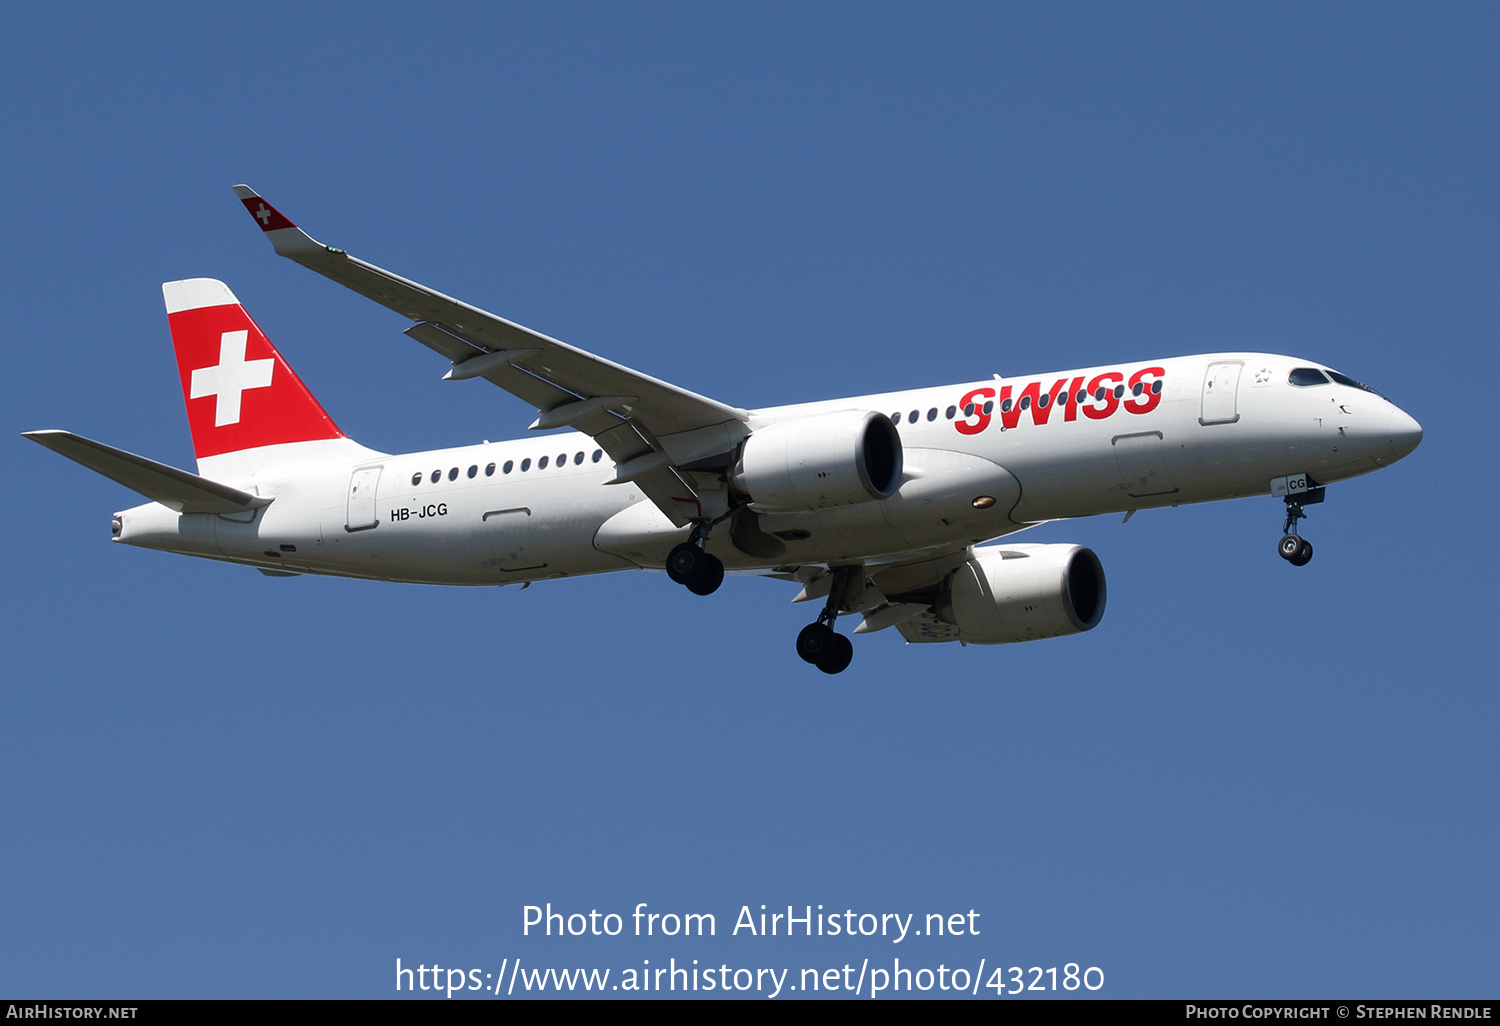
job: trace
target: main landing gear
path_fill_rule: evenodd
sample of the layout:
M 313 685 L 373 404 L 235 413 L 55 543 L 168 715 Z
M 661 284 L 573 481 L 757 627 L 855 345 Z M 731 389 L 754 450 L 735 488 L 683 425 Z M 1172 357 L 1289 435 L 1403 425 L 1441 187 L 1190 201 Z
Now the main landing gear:
M 686 587 L 695 594 L 705 596 L 715 592 L 723 582 L 725 572 L 722 560 L 706 551 L 705 547 L 708 536 L 714 526 L 732 516 L 736 507 L 731 506 L 730 510 L 715 520 L 702 519 L 695 521 L 689 540 L 674 547 L 666 559 L 666 570 L 671 580 Z
M 857 607 L 857 599 L 849 606 L 851 587 L 856 595 L 863 590 L 864 566 L 833 567 L 833 578 L 825 607 L 815 622 L 802 629 L 797 636 L 796 649 L 799 657 L 828 674 L 839 674 L 851 664 L 854 646 L 849 638 L 835 632 L 834 624 L 841 608 Z M 668 554 L 665 567 L 669 577 L 697 595 L 709 595 L 721 586 L 725 573 L 722 561 L 703 548 L 711 524 L 699 524 L 688 541 L 677 545 Z
M 853 645 L 849 638 L 835 632 L 831 623 L 824 623 L 821 616 L 818 621 L 805 627 L 799 632 L 796 642 L 797 653 L 805 661 L 811 663 L 827 674 L 838 674 L 849 666 L 853 655 Z
M 1294 566 L 1305 566 L 1313 556 L 1313 545 L 1298 534 L 1297 523 L 1308 516 L 1304 511 L 1304 505 L 1322 502 L 1324 498 L 1324 487 L 1318 486 L 1294 495 L 1290 494 L 1284 498 L 1287 510 L 1287 515 L 1283 530 L 1284 535 L 1278 544 L 1278 554 Z
M 796 650 L 799 657 L 828 674 L 839 674 L 851 664 L 854 646 L 848 637 L 836 633 L 834 625 L 842 599 L 848 586 L 849 576 L 857 574 L 862 583 L 864 568 L 860 567 L 834 567 L 834 578 L 825 607 L 815 622 L 803 628 L 796 639 Z
M 717 590 L 724 580 L 724 566 L 718 558 L 702 549 L 700 542 L 696 539 L 677 545 L 669 554 L 666 563 L 667 575 L 675 582 L 683 585 L 695 594 L 706 596 Z

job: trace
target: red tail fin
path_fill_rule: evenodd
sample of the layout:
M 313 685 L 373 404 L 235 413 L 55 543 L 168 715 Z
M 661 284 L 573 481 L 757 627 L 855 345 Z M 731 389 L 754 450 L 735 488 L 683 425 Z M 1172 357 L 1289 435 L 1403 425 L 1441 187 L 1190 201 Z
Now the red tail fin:
M 222 281 L 202 278 L 166 283 L 162 286 L 196 455 L 198 459 L 275 444 L 345 437 Z

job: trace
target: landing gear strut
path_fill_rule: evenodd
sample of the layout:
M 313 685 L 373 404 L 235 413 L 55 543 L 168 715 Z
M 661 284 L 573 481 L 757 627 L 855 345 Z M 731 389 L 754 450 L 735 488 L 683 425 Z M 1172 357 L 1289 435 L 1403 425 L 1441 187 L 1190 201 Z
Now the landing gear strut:
M 805 661 L 814 665 L 826 674 L 838 674 L 849 666 L 853 655 L 853 645 L 848 637 L 835 633 L 834 624 L 851 575 L 857 574 L 862 583 L 864 570 L 863 566 L 834 568 L 834 578 L 825 607 L 815 622 L 804 627 L 796 638 L 796 653 Z
M 1298 535 L 1297 522 L 1307 517 L 1303 506 L 1323 501 L 1325 490 L 1321 487 L 1317 487 L 1295 495 L 1288 494 L 1284 500 L 1287 510 L 1287 514 L 1283 530 L 1284 535 L 1278 544 L 1278 554 L 1294 566 L 1302 566 L 1307 564 L 1313 556 L 1313 548 L 1310 542 Z

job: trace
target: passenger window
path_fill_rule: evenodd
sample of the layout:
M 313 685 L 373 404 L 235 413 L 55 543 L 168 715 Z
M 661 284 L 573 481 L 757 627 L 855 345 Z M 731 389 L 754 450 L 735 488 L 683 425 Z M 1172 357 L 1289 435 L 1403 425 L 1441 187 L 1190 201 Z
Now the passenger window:
M 448 478 L 451 482 L 457 479 L 460 470 L 456 467 L 452 467 L 449 472 Z
M 915 410 L 911 410 L 908 416 L 909 422 L 916 423 L 919 419 L 919 411 Z
M 492 462 L 487 465 L 485 469 L 485 475 L 489 477 L 494 475 L 496 468 L 496 464 Z
M 520 469 L 522 473 L 530 470 L 531 462 L 530 458 L 526 458 L 521 461 Z
M 477 465 L 471 465 L 467 472 L 467 475 L 471 480 L 477 476 L 478 469 Z
M 1075 402 L 1081 404 L 1087 399 L 1088 394 L 1086 390 L 1079 390 L 1074 399 Z
M 1041 394 L 1038 398 L 1038 408 L 1044 408 L 1049 404 L 1050 394 Z
M 502 473 L 507 475 L 511 473 L 513 468 L 513 461 L 508 460 L 503 464 Z
M 902 417 L 901 413 L 899 411 L 891 415 L 892 423 L 898 425 L 901 423 Z
M 558 456 L 556 460 L 556 466 L 560 468 L 567 466 L 567 454 L 563 453 Z
M 1294 368 L 1289 375 L 1289 383 L 1298 387 L 1306 387 L 1324 384 L 1328 383 L 1328 379 L 1321 370 L 1313 368 Z
M 431 475 L 431 480 L 433 484 L 440 482 L 442 474 L 441 469 L 437 470 L 434 470 Z
M 1106 390 L 1102 387 L 1098 387 L 1094 393 L 1094 399 L 1097 401 L 1104 401 L 1106 394 Z
M 974 415 L 975 407 L 973 403 L 967 403 L 964 408 L 964 413 L 965 417 L 970 417 Z
M 575 455 L 574 460 L 574 465 L 581 465 L 584 461 L 584 454 L 582 451 L 578 451 Z
M 423 476 L 421 472 L 416 472 L 412 478 L 412 485 L 416 486 L 420 485 Z
M 549 463 L 549 457 L 543 456 L 538 461 L 537 466 L 539 470 L 546 469 Z
M 1029 409 L 1031 404 L 1029 396 L 1022 396 L 1019 403 L 1020 408 L 1022 411 Z
M 927 419 L 930 422 L 935 421 L 937 416 L 938 411 L 937 408 L 932 408 L 928 410 Z
M 946 419 L 953 420 L 957 411 L 955 406 L 949 406 L 945 412 Z
M 987 415 L 993 413 L 994 401 L 987 401 L 984 405 L 984 413 Z
M 593 453 L 592 458 L 592 462 L 596 463 L 600 462 L 602 455 L 602 450 L 596 449 Z
M 1153 394 L 1157 394 L 1161 393 L 1163 382 L 1159 379 L 1152 383 L 1151 390 Z
M 1124 393 L 1124 384 L 1115 387 L 1114 391 L 1114 395 L 1117 399 L 1122 397 Z
M 1141 395 L 1144 389 L 1143 383 L 1137 382 L 1132 388 L 1132 394 L 1137 397 Z

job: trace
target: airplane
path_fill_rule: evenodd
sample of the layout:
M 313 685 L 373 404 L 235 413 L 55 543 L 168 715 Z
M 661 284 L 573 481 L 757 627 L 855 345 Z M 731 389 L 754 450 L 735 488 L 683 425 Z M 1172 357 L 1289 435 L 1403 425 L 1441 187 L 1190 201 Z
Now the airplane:
M 1012 644 L 1088 631 L 1101 622 L 1108 596 L 1102 563 L 1083 545 L 1012 543 L 1003 539 L 1042 522 L 1269 494 L 1286 506 L 1278 554 L 1297 567 L 1313 557 L 1297 526 L 1328 485 L 1380 469 L 1414 452 L 1423 434 L 1417 421 L 1367 385 L 1312 360 L 1235 351 L 1150 360 L 760 409 L 738 408 L 658 380 L 407 280 L 314 239 L 245 185 L 233 189 L 276 252 L 406 317 L 408 335 L 450 361 L 444 381 L 486 380 L 537 408 L 532 438 L 391 455 L 364 447 L 343 434 L 222 281 L 204 278 L 167 282 L 162 289 L 197 461 L 196 475 L 63 430 L 26 431 L 25 436 L 152 500 L 112 516 L 113 541 L 248 565 L 276 578 L 308 574 L 449 585 L 505 585 L 631 569 L 660 570 L 696 595 L 711 595 L 729 573 L 769 575 L 801 586 L 793 602 L 822 602 L 821 612 L 796 637 L 796 654 L 829 675 L 849 667 L 854 644 L 834 627 L 841 616 L 859 616 L 854 635 L 894 628 L 910 643 Z

